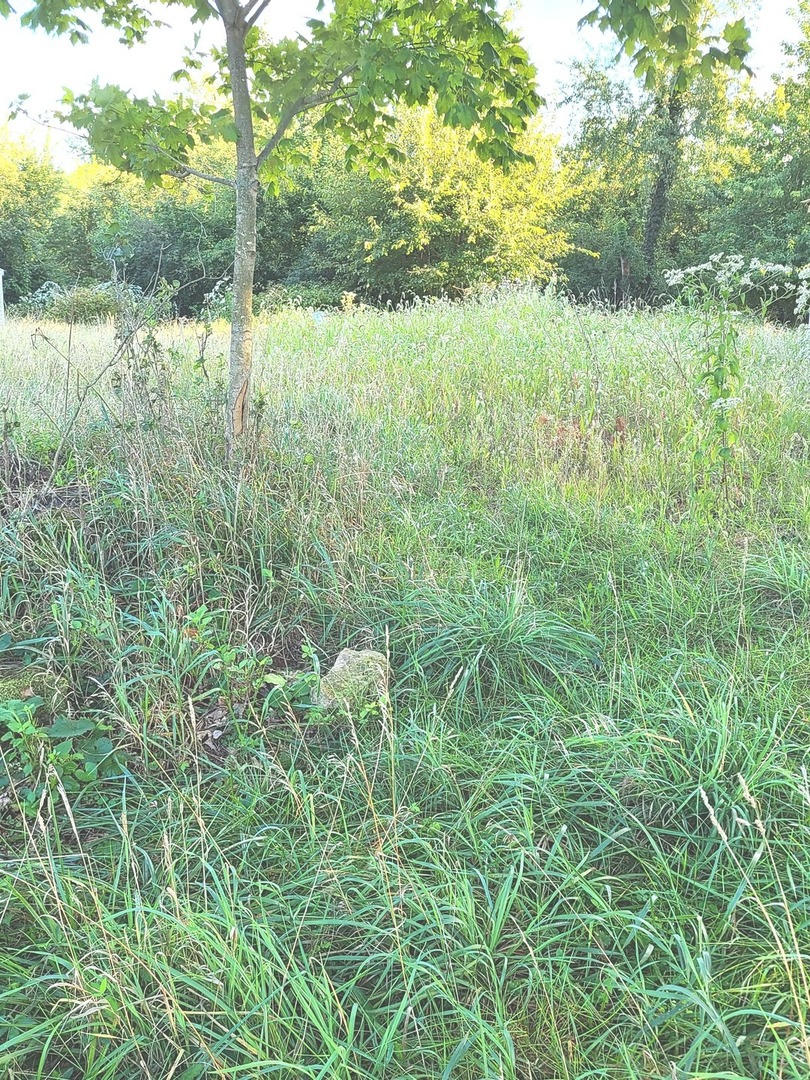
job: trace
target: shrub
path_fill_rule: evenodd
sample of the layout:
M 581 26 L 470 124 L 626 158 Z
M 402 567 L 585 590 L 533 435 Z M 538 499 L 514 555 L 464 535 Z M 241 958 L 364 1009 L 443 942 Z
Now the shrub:
M 26 317 L 49 319 L 73 323 L 89 323 L 110 321 L 120 314 L 124 305 L 142 301 L 145 295 L 139 288 L 119 283 L 109 282 L 91 285 L 77 285 L 65 287 L 49 280 L 14 306 L 13 313 Z
M 317 309 L 342 308 L 346 306 L 344 298 L 347 295 L 343 286 L 335 283 L 316 283 L 302 284 L 287 287 L 290 305 L 299 307 Z
M 340 286 L 330 283 L 313 283 L 309 284 L 284 285 L 280 284 L 271 285 L 264 291 L 255 296 L 254 309 L 257 315 L 269 315 L 291 307 L 320 310 L 326 309 L 347 308 L 346 296 L 348 296 Z

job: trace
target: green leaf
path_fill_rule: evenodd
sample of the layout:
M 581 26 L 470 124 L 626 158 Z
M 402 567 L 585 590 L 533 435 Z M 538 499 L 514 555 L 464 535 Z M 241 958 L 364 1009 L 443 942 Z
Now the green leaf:
M 687 52 L 689 46 L 689 42 L 687 30 L 685 26 L 679 24 L 672 27 L 669 32 L 667 38 L 669 44 L 675 51 L 682 54 Z
M 112 741 L 106 736 L 102 736 L 92 741 L 89 753 L 93 758 L 100 759 L 108 756 L 113 752 L 114 748 Z
M 59 716 L 51 726 L 44 729 L 45 733 L 52 739 L 69 739 L 86 733 L 95 730 L 96 726 L 94 722 L 87 719 Z
M 44 698 L 33 696 L 22 700 L 13 700 L 0 703 L 0 718 L 8 725 L 10 718 L 19 717 L 23 717 L 30 718 L 44 703 Z
M 224 141 L 231 143 L 235 143 L 238 141 L 239 133 L 237 126 L 232 120 L 227 123 L 222 125 L 218 129 L 218 133 Z
M 744 19 L 740 18 L 734 22 L 726 25 L 723 32 L 722 37 L 730 46 L 739 48 L 744 46 L 746 53 L 750 48 L 750 31 L 746 24 Z
M 686 23 L 693 18 L 694 1 L 691 7 L 687 0 L 670 0 L 669 8 L 672 19 Z
M 266 684 L 281 687 L 285 686 L 287 682 L 287 678 L 277 673 L 268 673 L 263 676 L 263 682 Z

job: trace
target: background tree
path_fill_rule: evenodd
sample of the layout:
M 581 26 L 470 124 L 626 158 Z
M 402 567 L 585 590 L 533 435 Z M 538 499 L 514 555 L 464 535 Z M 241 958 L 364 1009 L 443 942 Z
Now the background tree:
M 719 65 L 740 72 L 750 51 L 750 33 L 743 19 L 728 22 L 719 33 L 714 30 L 718 12 L 711 0 L 641 0 L 604 0 L 582 20 L 617 35 L 631 57 L 636 75 L 643 79 L 646 90 L 653 92 L 658 130 L 655 173 L 645 217 L 642 249 L 649 281 L 654 278 L 657 246 L 665 221 L 670 195 L 680 164 L 690 92 L 699 79 L 709 77 Z
M 651 140 L 650 105 L 648 95 L 616 75 L 613 69 L 592 62 L 571 64 L 570 80 L 562 89 L 561 104 L 571 111 L 568 136 L 559 153 L 566 176 L 565 192 L 559 212 L 560 223 L 570 237 L 571 247 L 562 262 L 565 279 L 576 296 L 597 296 L 616 303 L 624 301 L 636 286 L 637 270 L 643 267 L 642 244 L 644 212 L 651 166 Z
M 8 299 L 13 302 L 53 274 L 53 261 L 49 238 L 50 224 L 55 216 L 64 179 L 46 155 L 36 152 L 23 141 L 13 140 L 6 131 L 0 130 L 0 265 L 6 272 L 4 284 Z
M 562 263 L 569 285 L 578 296 L 593 294 L 618 302 L 630 295 L 654 299 L 662 289 L 661 277 L 649 273 L 644 241 L 650 242 L 650 208 L 661 194 L 661 160 L 667 154 L 671 132 L 667 115 L 662 116 L 656 93 L 620 76 L 612 65 L 573 63 L 570 82 L 564 87 L 561 102 L 572 110 L 568 136 L 561 149 L 561 159 L 567 170 L 561 224 L 570 234 L 573 247 Z M 700 236 L 708 242 L 713 230 L 712 209 L 717 202 L 715 185 L 723 185 L 729 176 L 734 151 L 729 142 L 744 139 L 755 97 L 747 77 L 720 67 L 694 81 L 683 98 L 682 137 L 678 150 L 680 166 L 668 175 L 667 212 L 656 219 L 656 260 L 668 267 L 694 264 L 694 251 L 703 249 Z M 731 248 L 710 247 L 708 253 Z
M 805 265 L 810 259 L 810 68 L 810 1 L 802 0 L 798 8 L 800 35 L 798 44 L 787 48 L 789 65 L 767 94 L 737 94 L 727 124 L 711 146 L 707 143 L 694 149 L 704 154 L 695 171 L 705 186 L 705 227 L 697 231 L 693 242 L 698 262 L 714 251 L 735 251 L 748 258 Z
M 547 282 L 569 246 L 564 233 L 555 222 L 563 181 L 554 158 L 556 142 L 535 120 L 516 146 L 533 161 L 516 164 L 505 177 L 493 163 L 483 161 L 468 147 L 465 133 L 445 129 L 431 107 L 400 111 L 392 135 L 398 159 L 383 176 L 347 175 L 338 148 L 328 139 L 315 167 L 313 188 L 317 201 L 311 240 L 294 267 L 289 284 L 332 284 L 334 291 L 355 290 L 366 299 L 395 302 L 420 296 L 461 295 L 468 288 L 505 279 Z

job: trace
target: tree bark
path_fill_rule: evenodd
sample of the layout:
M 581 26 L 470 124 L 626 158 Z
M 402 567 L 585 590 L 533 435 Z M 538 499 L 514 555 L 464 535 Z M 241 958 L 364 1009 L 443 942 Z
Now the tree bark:
M 654 280 L 656 268 L 656 250 L 665 222 L 669 206 L 669 196 L 675 181 L 680 161 L 683 132 L 682 126 L 684 109 L 683 96 L 677 91 L 672 91 L 663 111 L 664 124 L 661 136 L 662 144 L 657 163 L 658 167 L 645 220 L 643 253 L 650 282 Z
M 245 41 L 248 28 L 241 5 L 234 4 L 232 20 L 226 21 L 226 42 L 236 131 L 236 206 L 232 320 L 229 361 L 229 389 L 226 422 L 226 448 L 229 458 L 249 422 L 252 386 L 253 332 L 253 291 L 257 246 L 257 207 L 259 183 L 250 91 L 246 64 Z

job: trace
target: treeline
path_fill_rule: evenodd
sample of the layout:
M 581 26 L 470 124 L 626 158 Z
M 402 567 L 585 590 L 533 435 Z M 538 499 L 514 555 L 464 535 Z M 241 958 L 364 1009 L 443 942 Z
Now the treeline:
M 717 251 L 796 265 L 810 264 L 810 77 L 810 33 L 787 58 L 784 74 L 764 93 L 744 78 L 721 74 L 693 81 L 676 102 L 668 85 L 642 90 L 598 65 L 574 65 L 561 99 L 569 130 L 561 140 L 538 118 L 522 144 L 533 160 L 504 174 L 469 151 L 464 133 L 443 128 L 429 108 L 401 113 L 396 128 L 397 158 L 385 174 L 345 169 L 343 149 L 308 129 L 300 130 L 297 161 L 277 189 L 261 193 L 257 292 L 266 306 L 292 298 L 316 307 L 338 304 L 347 292 L 371 303 L 394 303 L 420 296 L 461 296 L 478 286 L 510 280 L 546 283 L 554 276 L 576 295 L 618 300 L 639 296 L 652 300 L 664 290 L 662 270 L 700 263 Z M 193 179 L 152 188 L 109 167 L 89 162 L 66 176 L 46 156 L 0 133 L 0 264 L 6 271 L 6 300 L 33 310 L 55 296 L 54 286 L 92 289 L 115 275 L 148 292 L 161 279 L 173 284 L 178 314 L 196 314 L 207 304 L 227 315 L 227 287 L 232 263 L 233 193 L 229 188 Z M 223 146 L 200 161 L 201 171 L 227 171 L 231 147 Z M 103 291 L 95 291 L 89 314 L 98 311 Z

